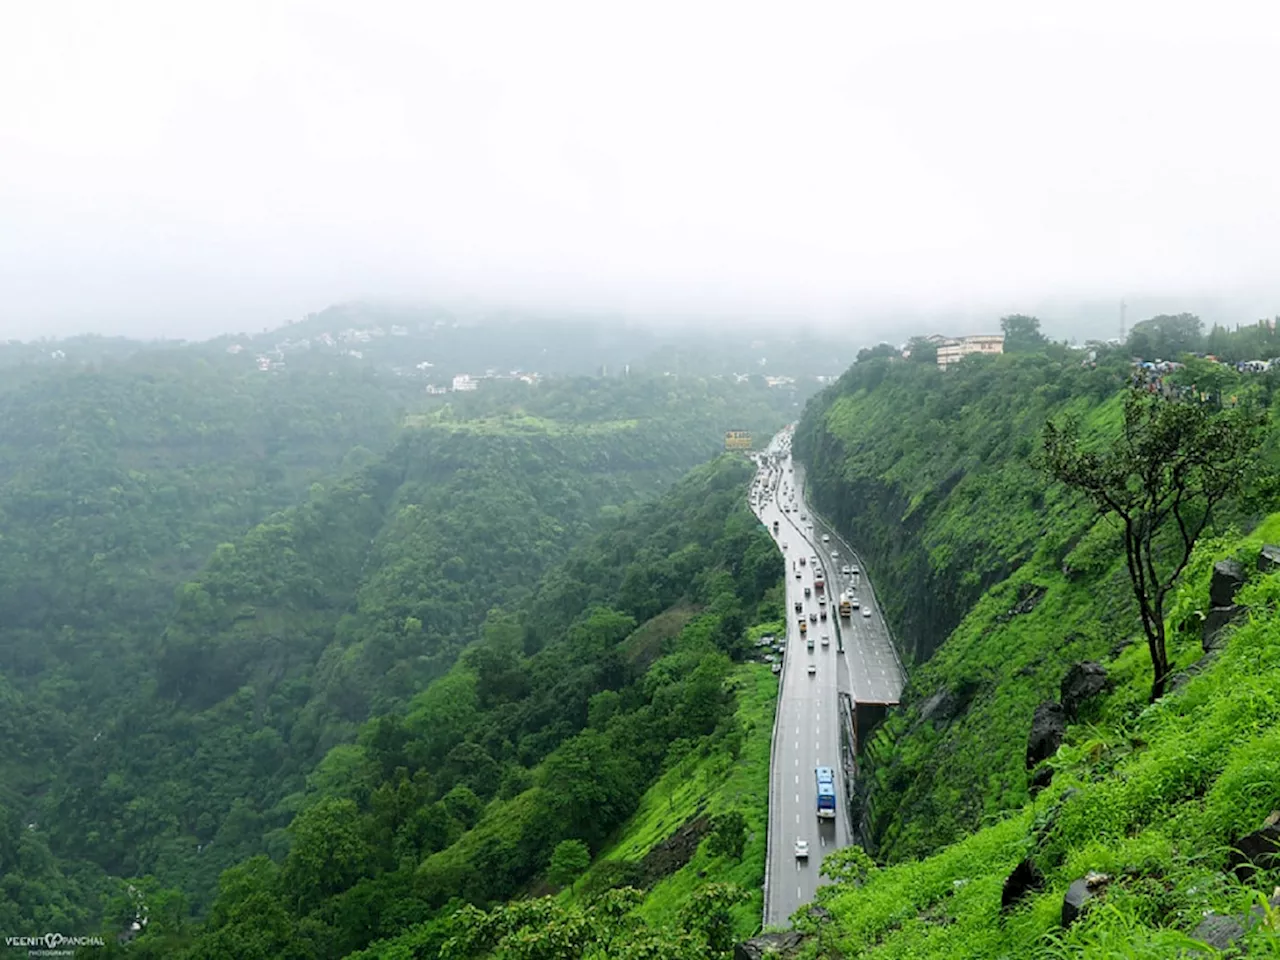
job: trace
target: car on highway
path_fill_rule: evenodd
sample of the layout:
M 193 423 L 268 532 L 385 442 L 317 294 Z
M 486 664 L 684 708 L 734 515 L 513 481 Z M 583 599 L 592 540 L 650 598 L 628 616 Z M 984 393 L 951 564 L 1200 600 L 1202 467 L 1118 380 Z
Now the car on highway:
M 800 613 L 803 607 L 802 601 L 796 600 L 794 603 L 795 612 Z
M 795 843 L 795 858 L 800 859 L 807 860 L 809 856 L 809 845 L 807 840 L 801 839 L 797 839 Z
M 811 595 L 811 588 L 805 585 L 804 590 L 804 595 L 807 600 Z
M 788 548 L 788 544 L 785 540 L 782 543 L 782 549 L 785 550 Z
M 809 618 L 810 622 L 817 622 L 818 616 L 816 612 L 810 610 L 809 614 Z
M 816 664 L 811 662 L 808 666 L 808 674 L 811 676 L 816 675 Z
M 862 616 L 866 618 L 871 617 L 871 609 L 868 607 L 864 607 L 862 610 Z
M 825 595 L 819 597 L 819 606 L 826 606 L 826 599 Z
M 802 556 L 799 557 L 799 564 L 802 566 L 806 565 L 806 557 L 802 555 Z
M 822 539 L 824 543 L 829 543 L 830 541 L 830 536 L 826 534 L 824 534 L 822 538 Z
M 802 577 L 802 573 L 799 569 L 795 569 L 795 579 L 801 579 Z
M 801 521 L 807 521 L 807 515 L 803 513 L 802 512 L 800 517 Z
M 852 570 L 851 566 L 846 564 L 842 568 L 841 573 L 847 576 L 851 574 Z
M 852 609 L 858 609 L 861 603 L 856 599 L 851 599 L 851 605 Z
M 827 610 L 824 606 L 820 611 L 820 619 L 825 622 L 828 618 Z
M 821 643 L 823 647 L 828 647 L 830 643 L 830 638 L 828 634 L 823 634 L 821 638 Z

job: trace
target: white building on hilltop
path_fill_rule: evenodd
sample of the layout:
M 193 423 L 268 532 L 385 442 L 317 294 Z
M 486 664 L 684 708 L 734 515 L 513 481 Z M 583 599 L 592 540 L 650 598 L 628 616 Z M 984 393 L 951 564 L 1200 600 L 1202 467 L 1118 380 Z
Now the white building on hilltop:
M 964 357 L 973 354 L 994 355 L 1003 353 L 1003 335 L 974 335 L 964 337 L 949 339 L 939 344 L 937 352 L 937 365 L 944 370 Z
M 452 381 L 452 389 L 455 391 L 475 391 L 478 387 L 478 381 L 473 379 L 469 375 L 463 374 L 454 377 Z

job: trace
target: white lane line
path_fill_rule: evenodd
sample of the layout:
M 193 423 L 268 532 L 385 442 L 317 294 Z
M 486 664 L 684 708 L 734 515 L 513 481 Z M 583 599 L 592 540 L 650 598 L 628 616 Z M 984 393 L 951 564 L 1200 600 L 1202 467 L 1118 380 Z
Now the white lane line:
M 795 777 L 795 783 L 798 785 L 800 779 L 798 773 Z
M 798 792 L 795 796 L 795 801 L 798 805 L 800 798 Z

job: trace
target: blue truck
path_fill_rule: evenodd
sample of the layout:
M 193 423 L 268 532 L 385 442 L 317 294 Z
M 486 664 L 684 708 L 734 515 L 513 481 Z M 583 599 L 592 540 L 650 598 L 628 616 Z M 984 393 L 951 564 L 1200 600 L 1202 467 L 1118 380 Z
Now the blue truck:
M 836 795 L 833 769 L 825 767 L 817 767 L 815 772 L 817 789 L 817 815 L 819 819 L 834 819 L 836 814 Z

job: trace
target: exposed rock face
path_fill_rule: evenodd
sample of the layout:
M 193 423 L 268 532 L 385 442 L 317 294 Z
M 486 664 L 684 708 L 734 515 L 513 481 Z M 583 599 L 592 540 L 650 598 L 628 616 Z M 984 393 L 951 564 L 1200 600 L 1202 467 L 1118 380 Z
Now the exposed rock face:
M 1031 892 L 1043 890 L 1045 879 L 1034 863 L 1029 859 L 1025 859 L 1015 867 L 1004 883 L 1002 894 L 1001 907 L 1002 912 L 1008 911 Z
M 1280 546 L 1271 544 L 1266 544 L 1262 548 L 1257 561 L 1257 569 L 1263 573 L 1270 573 L 1280 569 Z
M 1228 861 L 1229 867 L 1243 883 L 1248 883 L 1257 870 L 1270 870 L 1280 866 L 1280 811 L 1275 811 L 1267 818 L 1262 828 L 1235 841 Z
M 1246 932 L 1265 919 L 1265 912 L 1261 906 L 1255 906 L 1244 916 L 1213 915 L 1208 917 L 1192 932 L 1191 936 L 1220 951 L 1225 951 L 1234 945 Z M 1280 887 L 1268 902 L 1273 909 L 1280 908 Z
M 1051 784 L 1054 775 L 1054 771 L 1052 767 L 1046 765 L 1038 768 L 1032 776 L 1028 784 L 1028 788 L 1030 796 L 1034 797 Z
M 1064 897 L 1061 918 L 1062 927 L 1068 927 L 1079 918 L 1087 902 L 1095 897 L 1110 879 L 1109 875 L 1090 872 L 1084 877 L 1073 882 Z
M 1206 918 L 1191 934 L 1193 938 L 1219 950 L 1226 950 L 1246 932 L 1236 917 L 1216 915 Z
M 1220 648 L 1225 642 L 1224 632 L 1227 626 L 1243 618 L 1247 613 L 1247 609 L 1239 605 L 1232 604 L 1228 606 L 1214 607 L 1206 615 L 1202 625 L 1202 648 L 1207 653 Z
M 1235 595 L 1240 586 L 1245 582 L 1245 572 L 1243 567 L 1238 561 L 1229 559 L 1217 562 L 1214 566 L 1210 586 L 1210 602 L 1213 607 L 1226 607 L 1233 604 Z
M 736 944 L 733 953 L 734 960 L 765 960 L 765 958 L 779 958 L 788 956 L 801 946 L 807 937 L 802 933 L 791 931 L 792 932 L 765 934 Z
M 702 839 L 713 828 L 710 819 L 705 816 L 697 815 L 686 822 L 671 835 L 651 849 L 639 863 L 645 886 L 650 885 L 681 868 L 692 859 Z
M 1061 705 L 1054 701 L 1046 701 L 1037 706 L 1033 719 L 1028 741 L 1026 757 L 1026 769 L 1030 770 L 1042 761 L 1053 755 L 1061 744 L 1066 730 L 1066 714 Z
M 1018 587 L 1018 598 L 1014 605 L 1005 613 L 996 618 L 995 623 L 1004 623 L 1017 616 L 1024 615 L 1033 611 L 1043 597 L 1046 591 L 1046 587 L 1030 582 L 1025 582 Z
M 922 704 L 920 718 L 922 722 L 944 723 L 953 716 L 957 707 L 956 698 L 948 688 L 944 687 L 934 693 Z
M 1106 689 L 1108 685 L 1108 677 L 1106 669 L 1094 661 L 1077 662 L 1069 669 L 1060 686 L 1060 700 L 1068 718 L 1075 720 L 1079 708 L 1085 701 Z

